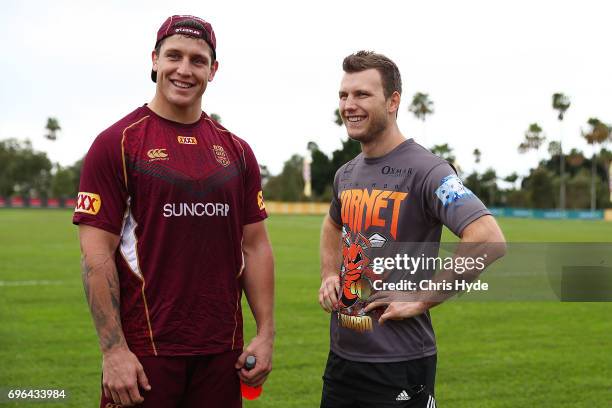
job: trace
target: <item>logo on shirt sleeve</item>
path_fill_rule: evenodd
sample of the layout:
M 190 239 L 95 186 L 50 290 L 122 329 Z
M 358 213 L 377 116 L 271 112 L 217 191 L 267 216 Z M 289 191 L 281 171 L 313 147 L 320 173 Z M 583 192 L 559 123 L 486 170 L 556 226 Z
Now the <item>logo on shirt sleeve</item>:
M 435 194 L 445 207 L 454 202 L 462 198 L 467 198 L 475 196 L 467 187 L 465 187 L 460 179 L 457 175 L 452 174 L 443 178 L 440 183 L 440 186 L 436 189 Z
M 260 210 L 264 210 L 265 208 L 265 203 L 263 197 L 263 192 L 261 191 L 259 191 L 257 197 L 258 206 Z
M 101 207 L 101 197 L 97 194 L 86 192 L 79 192 L 78 194 L 76 207 L 75 208 L 75 212 L 78 212 L 95 215 L 98 213 Z

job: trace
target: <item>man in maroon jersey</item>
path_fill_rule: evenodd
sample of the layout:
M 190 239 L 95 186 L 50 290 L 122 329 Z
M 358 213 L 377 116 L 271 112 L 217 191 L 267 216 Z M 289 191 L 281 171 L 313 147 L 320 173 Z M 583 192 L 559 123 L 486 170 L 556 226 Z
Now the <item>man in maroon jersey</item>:
M 201 407 L 204 400 L 207 407 L 241 407 L 240 380 L 253 387 L 262 384 L 270 371 L 274 333 L 273 308 L 273 258 L 264 222 L 267 216 L 261 190 L 259 167 L 250 146 L 201 111 L 202 95 L 218 69 L 215 34 L 210 23 L 194 16 L 171 16 L 159 29 L 152 57 L 152 80 L 157 83 L 155 96 L 149 104 L 138 108 L 100 134 L 93 143 L 85 159 L 73 222 L 79 225 L 84 286 L 103 354 L 101 407 L 127 406 L 158 407 Z M 244 289 L 257 324 L 257 335 L 243 351 L 241 298 Z M 254 355 L 258 362 L 250 372 L 243 368 L 247 355 Z

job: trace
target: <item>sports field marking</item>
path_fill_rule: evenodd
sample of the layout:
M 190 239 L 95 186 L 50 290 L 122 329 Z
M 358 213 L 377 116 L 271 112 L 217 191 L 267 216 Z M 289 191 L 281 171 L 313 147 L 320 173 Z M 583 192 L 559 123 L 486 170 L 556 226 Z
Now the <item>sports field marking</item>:
M 0 286 L 33 286 L 54 285 L 62 285 L 66 283 L 66 281 L 58 280 L 25 280 L 23 281 L 0 281 Z

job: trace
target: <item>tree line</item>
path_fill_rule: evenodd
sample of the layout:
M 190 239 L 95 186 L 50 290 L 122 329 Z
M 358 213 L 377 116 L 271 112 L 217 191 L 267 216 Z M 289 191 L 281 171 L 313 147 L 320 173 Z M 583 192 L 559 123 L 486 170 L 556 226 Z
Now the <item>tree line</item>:
M 452 147 L 448 143 L 431 146 L 431 151 L 455 165 L 466 185 L 489 206 L 506 206 L 532 208 L 590 208 L 611 208 L 609 189 L 609 166 L 612 161 L 612 152 L 606 149 L 607 143 L 612 140 L 612 127 L 598 118 L 589 118 L 580 135 L 593 148 L 590 155 L 574 148 L 565 153 L 560 137 L 549 140 L 546 151 L 548 156 L 540 159 L 536 167 L 529 170 L 529 174 L 521 178 L 515 173 L 503 176 L 497 174 L 494 168 L 463 174 Z M 7 139 L 0 141 L 0 197 L 21 196 L 25 198 L 73 198 L 77 194 L 83 158 L 68 167 L 52 162 L 44 152 L 35 151 L 28 140 Z M 360 144 L 346 137 L 340 148 L 329 155 L 322 151 L 316 143 L 311 141 L 307 146 L 310 157 L 311 196 L 304 195 L 304 157 L 295 153 L 285 162 L 279 175 L 272 175 L 266 166 L 260 166 L 265 197 L 269 200 L 282 201 L 329 201 L 332 196 L 332 182 L 337 169 L 360 153 Z M 540 152 L 548 139 L 539 123 L 530 123 L 524 133 L 522 140 L 517 147 L 519 153 Z M 424 123 L 428 117 L 434 113 L 434 104 L 427 93 L 417 92 L 413 97 L 408 110 Z M 552 107 L 557 113 L 557 118 L 561 124 L 571 104 L 569 97 L 561 93 L 555 93 L 552 97 Z M 47 118 L 45 138 L 56 141 L 61 127 L 57 118 Z M 476 170 L 482 158 L 482 152 L 476 147 L 473 153 Z M 344 126 L 340 113 L 336 108 L 333 121 L 337 126 Z M 222 120 L 218 114 L 210 114 L 217 120 Z
M 501 176 L 492 167 L 482 171 L 475 170 L 469 174 L 463 174 L 452 147 L 448 143 L 431 146 L 430 150 L 435 154 L 454 164 L 467 186 L 490 207 L 505 206 L 530 208 L 591 209 L 611 207 L 609 188 L 609 167 L 612 160 L 612 152 L 606 149 L 606 144 L 612 140 L 612 127 L 598 118 L 589 118 L 580 135 L 593 148 L 590 156 L 575 148 L 564 152 L 561 135 L 549 141 L 547 151 L 548 157 L 540 159 L 536 167 L 529 170 L 529 174 L 521 178 L 517 173 Z M 311 156 L 310 170 L 312 187 L 312 195 L 308 198 L 304 193 L 304 183 L 303 173 L 304 157 L 296 154 L 286 161 L 280 174 L 272 177 L 265 167 L 261 170 L 264 180 L 264 193 L 268 200 L 289 201 L 330 201 L 332 194 L 332 185 L 334 174 L 340 166 L 360 153 L 360 144 L 349 139 L 342 142 L 342 147 L 336 150 L 329 156 L 322 152 L 314 142 L 309 142 L 307 146 Z M 545 144 L 547 138 L 538 122 L 528 125 L 522 140 L 517 147 L 519 153 L 538 152 Z M 417 92 L 413 97 L 408 109 L 418 119 L 425 123 L 427 117 L 434 113 L 434 104 L 427 93 Z M 561 126 L 566 113 L 571 105 L 570 97 L 562 93 L 554 93 L 551 106 L 555 112 Z M 482 158 L 481 150 L 475 147 L 473 153 L 476 170 Z M 334 124 L 344 126 L 337 108 L 334 113 Z
M 66 198 L 76 198 L 82 163 L 82 159 L 70 166 L 62 166 L 57 163 L 52 163 L 44 152 L 38 152 L 33 149 L 30 141 L 20 141 L 16 139 L 0 140 L 0 197 L 20 196 L 26 198 L 40 198 L 45 199 L 49 197 Z

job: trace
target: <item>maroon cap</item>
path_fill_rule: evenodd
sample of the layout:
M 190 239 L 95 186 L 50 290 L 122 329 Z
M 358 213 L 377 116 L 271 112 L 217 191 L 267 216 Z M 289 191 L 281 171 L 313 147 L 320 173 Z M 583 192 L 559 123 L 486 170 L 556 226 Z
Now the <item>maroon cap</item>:
M 170 36 L 177 34 L 203 39 L 211 47 L 213 59 L 216 59 L 216 38 L 211 24 L 202 19 L 201 18 L 189 15 L 174 15 L 166 19 L 157 32 L 155 47 L 164 39 Z M 157 73 L 151 70 L 151 79 L 156 82 Z

